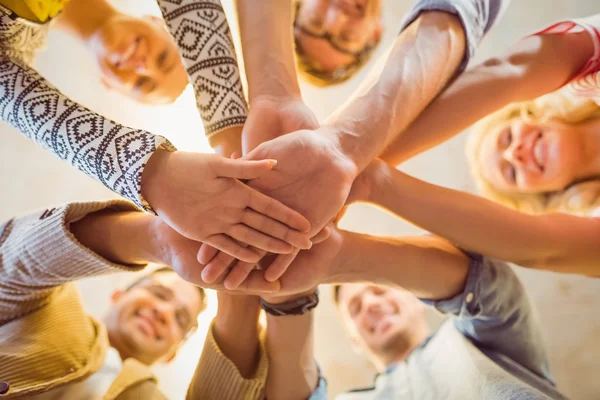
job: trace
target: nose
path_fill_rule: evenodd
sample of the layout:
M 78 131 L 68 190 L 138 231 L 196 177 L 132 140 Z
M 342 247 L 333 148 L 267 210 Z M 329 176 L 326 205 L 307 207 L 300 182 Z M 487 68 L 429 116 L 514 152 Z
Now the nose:
M 152 310 L 153 312 L 153 316 L 159 324 L 164 327 L 168 327 L 170 321 L 173 317 L 172 316 L 174 312 L 173 307 L 168 303 L 161 303 L 154 306 Z
M 524 145 L 521 141 L 514 141 L 504 152 L 504 158 L 513 164 L 521 165 L 525 165 L 527 160 L 527 152 Z
M 146 75 L 149 73 L 149 69 L 147 61 L 146 63 L 146 58 L 144 55 L 135 61 L 134 68 L 135 72 L 140 75 Z

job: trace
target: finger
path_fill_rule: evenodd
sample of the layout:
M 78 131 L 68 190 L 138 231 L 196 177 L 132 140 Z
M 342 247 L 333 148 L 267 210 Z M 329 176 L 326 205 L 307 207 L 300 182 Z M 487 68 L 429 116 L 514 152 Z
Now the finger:
M 273 262 L 268 268 L 265 272 L 265 279 L 270 282 L 273 282 L 277 280 L 282 276 L 298 254 L 300 250 L 296 248 L 292 253 L 284 255 L 277 256 Z
M 311 241 L 308 235 L 300 233 L 277 221 L 258 213 L 251 209 L 247 209 L 242 216 L 242 222 L 246 225 L 258 231 L 283 241 L 301 249 L 310 249 L 312 245 Z
M 210 245 L 204 242 L 201 246 L 199 251 L 197 257 L 198 262 L 203 265 L 207 265 L 219 252 L 218 249 L 217 249 Z
M 330 228 L 326 226 L 316 235 L 311 239 L 312 243 L 314 244 L 318 244 L 328 239 L 331 233 Z
M 255 264 L 251 263 L 241 262 L 237 262 L 232 268 L 224 281 L 224 285 L 226 289 L 231 290 L 236 290 L 255 268 Z
M 251 191 L 247 205 L 250 208 L 259 213 L 267 216 L 301 232 L 308 232 L 310 229 L 310 223 L 306 218 L 296 211 L 286 206 L 282 203 L 251 188 L 247 187 L 245 188 Z
M 259 232 L 243 224 L 236 224 L 227 231 L 229 236 L 245 244 L 267 251 L 279 254 L 288 254 L 293 251 L 294 247 L 291 245 L 285 242 Z
M 221 251 L 226 253 L 241 261 L 252 262 L 256 263 L 260 258 L 258 254 L 250 249 L 245 247 L 226 235 L 222 234 L 219 234 L 210 236 L 203 241 L 209 244 Z
M 230 265 L 237 259 L 228 254 L 223 252 L 219 252 L 208 264 L 206 264 L 202 272 L 202 279 L 204 282 L 211 283 L 217 282 L 221 275 L 225 273 Z
M 216 162 L 214 168 L 215 173 L 220 177 L 227 177 L 241 179 L 252 179 L 256 178 L 272 169 L 277 164 L 277 160 L 264 160 L 254 161 L 238 159 L 219 158 Z
M 263 271 L 257 270 L 252 270 L 249 275 L 238 288 L 237 292 L 265 293 L 272 293 L 280 291 L 281 286 L 280 282 L 276 280 L 272 282 L 266 280 Z

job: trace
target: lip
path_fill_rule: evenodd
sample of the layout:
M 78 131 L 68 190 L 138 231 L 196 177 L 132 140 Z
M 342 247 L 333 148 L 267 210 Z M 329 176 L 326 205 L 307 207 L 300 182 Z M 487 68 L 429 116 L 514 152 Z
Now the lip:
M 387 316 L 383 318 L 382 318 L 380 322 L 377 325 L 375 332 L 378 336 L 385 334 L 392 326 L 391 316 Z
M 136 319 L 138 322 L 138 326 L 143 333 L 147 336 L 156 339 L 159 337 L 159 332 L 155 322 L 150 318 L 144 316 L 137 311 L 135 314 Z
M 545 168 L 545 164 L 546 158 L 544 142 L 542 139 L 543 135 L 541 131 L 537 133 L 537 137 L 534 140 L 531 147 L 531 158 L 534 162 L 540 171 L 540 172 L 544 172 Z
M 115 64 L 116 68 L 121 69 L 125 69 L 130 68 L 136 59 L 138 59 L 137 54 L 139 50 L 142 39 L 138 35 L 134 40 L 130 42 L 128 46 L 119 54 L 117 62 Z

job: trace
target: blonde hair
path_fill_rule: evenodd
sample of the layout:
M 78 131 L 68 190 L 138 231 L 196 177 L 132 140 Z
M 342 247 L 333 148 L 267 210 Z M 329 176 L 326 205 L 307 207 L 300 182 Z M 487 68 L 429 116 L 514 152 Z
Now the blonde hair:
M 600 208 L 600 179 L 576 183 L 561 192 L 532 193 L 504 192 L 497 189 L 484 177 L 481 171 L 479 154 L 483 139 L 494 130 L 496 126 L 511 119 L 519 117 L 528 122 L 541 123 L 553 119 L 569 124 L 576 124 L 595 119 L 600 117 L 600 108 L 593 100 L 577 98 L 562 90 L 527 102 L 511 104 L 479 121 L 471 128 L 471 132 L 467 141 L 466 153 L 470 168 L 477 187 L 483 196 L 511 208 L 530 214 L 539 214 L 553 212 L 560 212 L 585 216 Z

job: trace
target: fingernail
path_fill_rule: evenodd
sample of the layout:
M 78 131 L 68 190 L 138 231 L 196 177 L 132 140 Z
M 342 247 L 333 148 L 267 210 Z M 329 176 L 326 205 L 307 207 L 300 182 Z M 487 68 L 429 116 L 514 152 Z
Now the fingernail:
M 309 250 L 312 248 L 313 244 L 313 242 L 311 241 L 309 241 L 308 251 Z
M 270 161 L 269 159 L 272 168 L 276 166 L 277 164 L 277 160 L 271 159 Z

